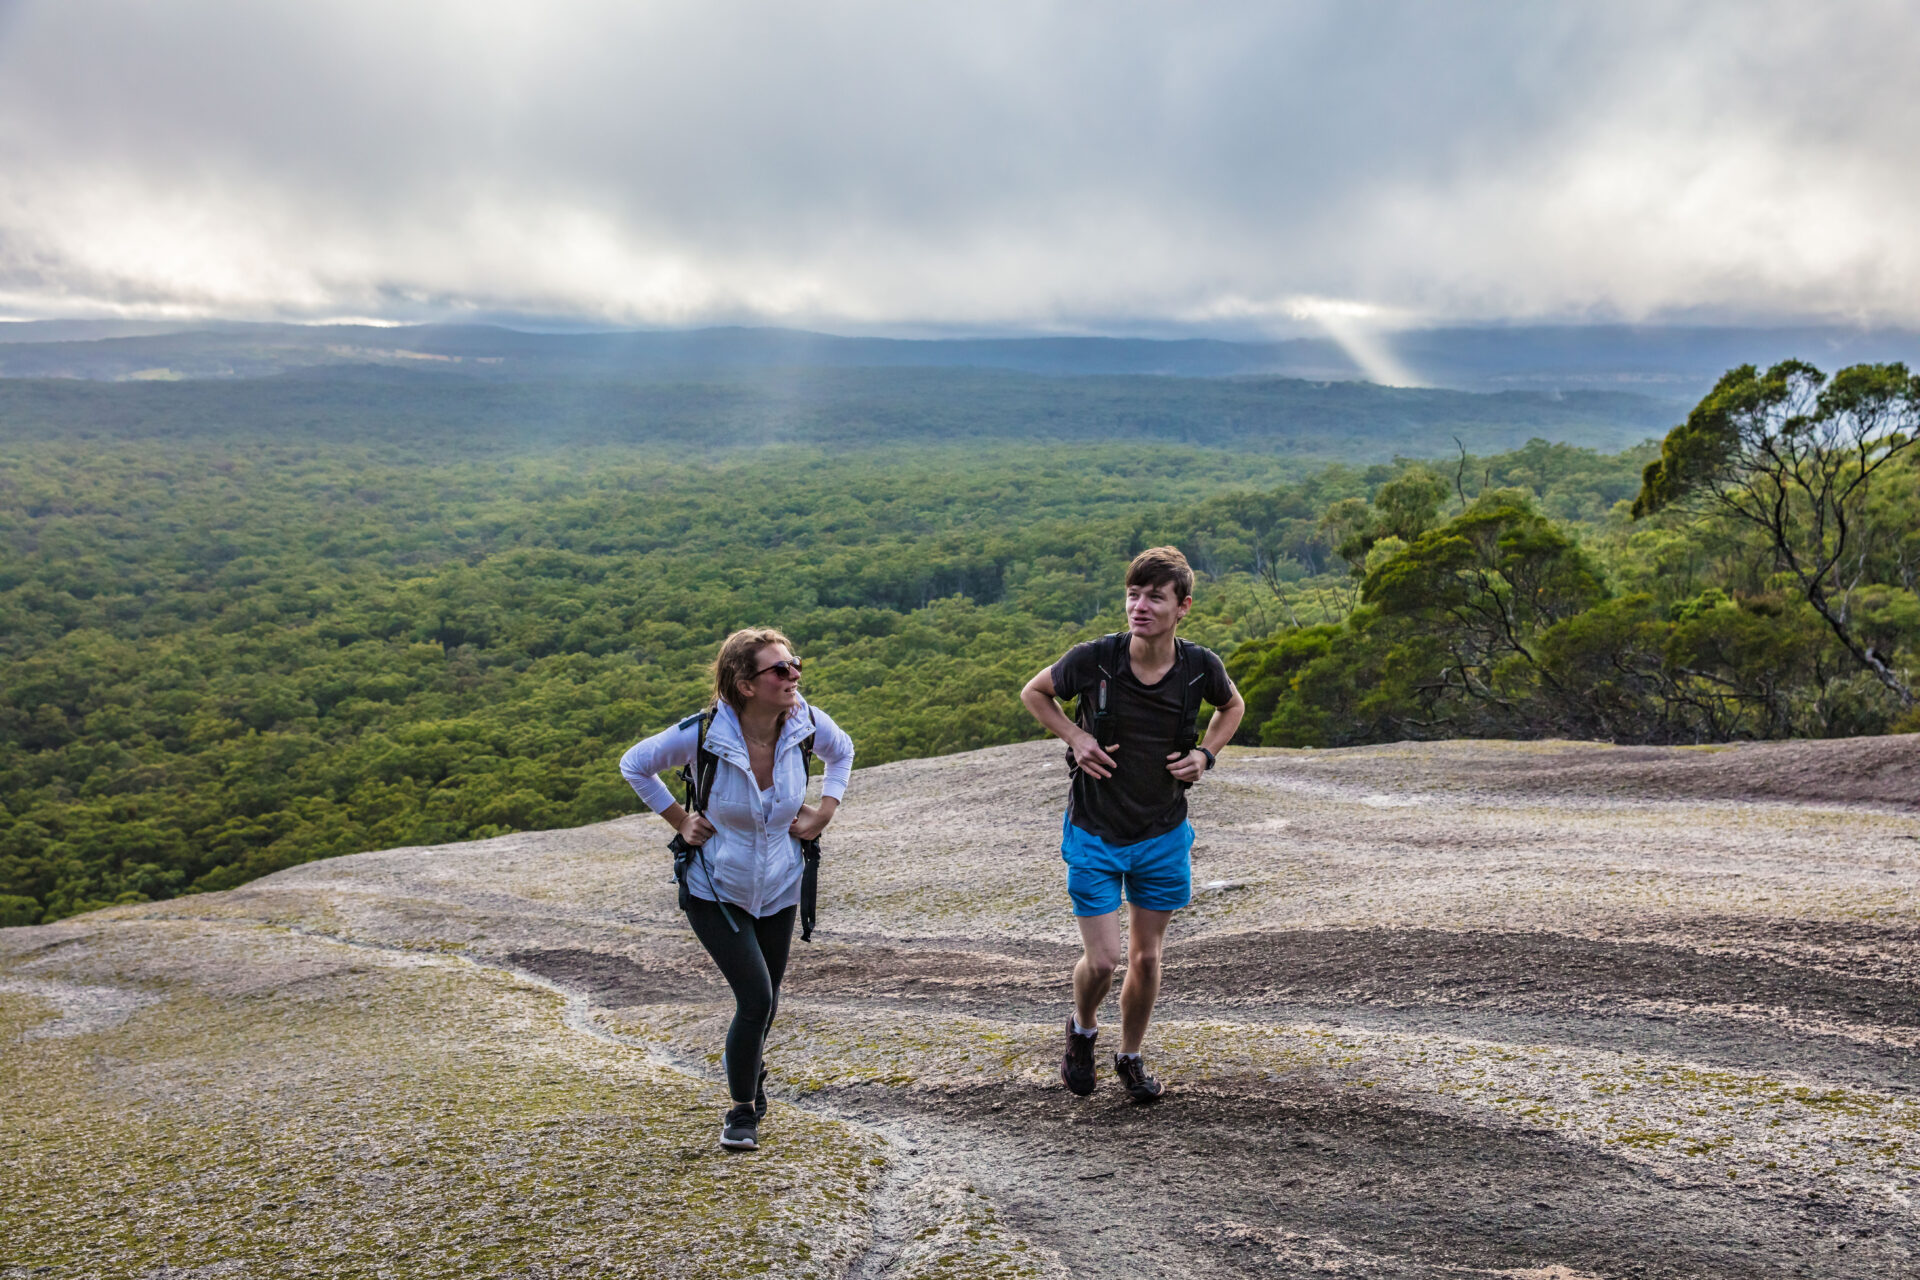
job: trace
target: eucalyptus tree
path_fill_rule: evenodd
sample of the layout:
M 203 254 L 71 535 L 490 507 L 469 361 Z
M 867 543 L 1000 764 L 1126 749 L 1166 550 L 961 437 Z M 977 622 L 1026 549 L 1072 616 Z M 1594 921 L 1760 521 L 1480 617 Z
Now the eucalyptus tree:
M 1730 371 L 1663 442 L 1661 457 L 1648 465 L 1631 512 L 1636 520 L 1670 507 L 1717 512 L 1759 535 L 1776 573 L 1784 575 L 1849 653 L 1907 709 L 1916 706 L 1911 679 L 1894 665 L 1893 654 L 1862 627 L 1856 603 L 1860 589 L 1870 582 L 1875 553 L 1902 544 L 1911 533 L 1912 502 L 1874 502 L 1876 482 L 1896 474 L 1895 463 L 1920 436 L 1920 380 L 1901 363 L 1855 365 L 1828 377 L 1806 361 L 1788 360 L 1761 372 L 1749 364 Z

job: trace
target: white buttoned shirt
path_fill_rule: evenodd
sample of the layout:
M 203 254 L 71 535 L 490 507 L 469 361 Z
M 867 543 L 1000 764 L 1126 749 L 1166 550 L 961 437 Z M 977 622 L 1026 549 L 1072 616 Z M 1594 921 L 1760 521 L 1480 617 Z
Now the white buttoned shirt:
M 736 712 L 724 702 L 717 708 L 707 729 L 706 747 L 719 758 L 705 816 L 715 829 L 687 883 L 692 896 L 730 903 L 759 918 L 798 904 L 803 866 L 798 840 L 788 830 L 805 799 L 807 780 L 800 745 L 810 733 L 815 736 L 814 751 L 826 765 L 821 794 L 840 799 L 850 777 L 854 748 L 851 738 L 823 711 L 801 700 L 786 718 L 776 744 L 771 787 L 761 790 L 754 777 Z M 659 813 L 674 803 L 674 797 L 658 775 L 667 769 L 691 764 L 699 746 L 697 724 L 691 719 L 637 743 L 622 756 L 619 770 L 648 808 Z

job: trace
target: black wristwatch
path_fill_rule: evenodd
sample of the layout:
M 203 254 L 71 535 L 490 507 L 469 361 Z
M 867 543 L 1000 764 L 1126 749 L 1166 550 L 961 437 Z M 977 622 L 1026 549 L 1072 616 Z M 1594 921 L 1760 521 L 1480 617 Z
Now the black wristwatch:
M 1211 770 L 1214 766 L 1216 762 L 1215 754 L 1203 745 L 1196 748 L 1206 757 L 1206 769 Z

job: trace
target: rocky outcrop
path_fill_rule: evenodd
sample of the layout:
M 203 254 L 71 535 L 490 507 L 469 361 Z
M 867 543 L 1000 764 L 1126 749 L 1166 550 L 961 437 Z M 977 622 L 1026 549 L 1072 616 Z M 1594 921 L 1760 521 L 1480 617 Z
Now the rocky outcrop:
M 1056 748 L 1038 743 L 861 770 L 827 845 L 820 932 L 797 952 L 770 1052 L 776 1098 L 758 1154 L 719 1152 L 716 1061 L 728 1000 L 674 909 L 661 824 L 652 818 L 312 863 L 234 890 L 0 932 L 1 1277 L 36 1275 L 1029 1275 L 1696 1276 L 1902 1274 L 1917 1243 L 1911 1198 L 1920 1163 L 1920 815 L 1920 738 L 1693 751 L 1550 743 L 1407 744 L 1333 752 L 1233 751 L 1196 791 L 1196 903 L 1176 920 L 1150 1056 L 1170 1095 L 1151 1110 L 1130 1106 L 1109 1079 L 1086 1101 L 1065 1094 L 1054 1073 L 1075 939 L 1056 849 L 1064 776 Z

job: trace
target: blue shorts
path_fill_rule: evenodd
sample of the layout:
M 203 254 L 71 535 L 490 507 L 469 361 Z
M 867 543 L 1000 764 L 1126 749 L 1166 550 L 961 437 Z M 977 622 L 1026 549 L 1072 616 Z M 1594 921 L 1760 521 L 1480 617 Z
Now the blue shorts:
M 1115 845 L 1072 824 L 1070 819 L 1063 822 L 1062 858 L 1068 864 L 1067 885 L 1075 917 L 1101 916 L 1119 910 L 1124 883 L 1126 901 L 1144 910 L 1173 911 L 1187 906 L 1191 899 L 1191 871 L 1190 852 L 1195 834 L 1189 822 L 1158 837 L 1123 846 Z

